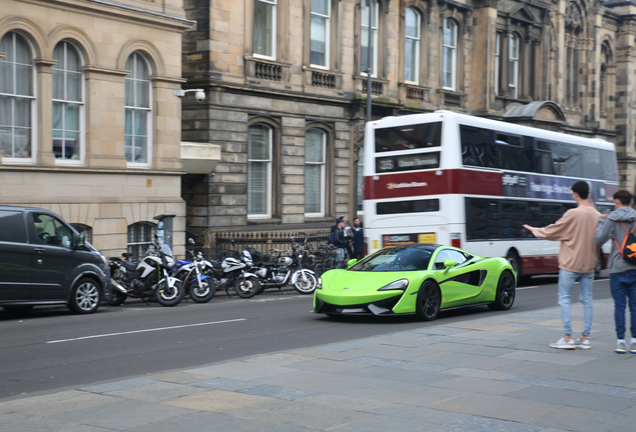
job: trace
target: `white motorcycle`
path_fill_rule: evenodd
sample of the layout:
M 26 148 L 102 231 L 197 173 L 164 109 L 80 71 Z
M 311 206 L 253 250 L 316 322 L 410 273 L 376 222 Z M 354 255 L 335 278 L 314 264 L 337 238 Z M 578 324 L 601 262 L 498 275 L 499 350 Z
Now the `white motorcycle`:
M 127 297 L 145 299 L 155 299 L 161 306 L 175 306 L 182 300 L 185 294 L 183 283 L 176 278 L 170 276 L 171 270 L 175 263 L 170 246 L 153 243 L 142 260 L 136 265 L 126 260 L 132 255 L 125 252 L 123 259 L 116 257 L 109 258 L 110 262 L 111 282 L 113 289 L 113 294 L 107 304 L 118 306 L 124 303 Z

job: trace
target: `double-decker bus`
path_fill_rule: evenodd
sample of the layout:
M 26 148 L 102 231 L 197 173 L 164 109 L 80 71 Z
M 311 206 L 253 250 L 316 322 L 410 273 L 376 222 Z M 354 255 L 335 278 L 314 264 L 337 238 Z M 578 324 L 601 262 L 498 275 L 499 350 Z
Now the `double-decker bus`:
M 383 247 L 403 243 L 437 243 L 458 246 L 485 257 L 503 256 L 509 259 L 519 277 L 558 271 L 558 255 L 559 243 L 535 238 L 522 224 L 541 227 L 554 223 L 567 210 L 576 206 L 570 188 L 575 181 L 584 180 L 590 185 L 590 197 L 600 212 L 607 213 L 613 209 L 613 193 L 619 189 L 615 149 L 612 143 L 599 139 L 592 139 L 445 111 L 385 118 L 366 123 L 364 149 L 364 211 L 365 239 L 369 253 Z M 600 254 L 599 266 L 604 262 L 604 254 Z

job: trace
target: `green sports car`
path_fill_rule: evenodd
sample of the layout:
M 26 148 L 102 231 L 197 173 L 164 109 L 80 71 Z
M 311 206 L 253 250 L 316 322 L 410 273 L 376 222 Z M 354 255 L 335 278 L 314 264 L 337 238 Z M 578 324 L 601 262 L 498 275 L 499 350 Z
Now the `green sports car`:
M 359 261 L 351 260 L 347 269 L 330 270 L 322 275 L 322 283 L 314 292 L 314 312 L 329 315 L 382 315 L 413 314 L 425 321 L 434 320 L 442 310 L 465 306 L 486 305 L 495 310 L 506 310 L 512 307 L 515 297 L 516 277 L 510 264 L 505 258 L 484 258 L 455 247 L 432 244 L 405 244 L 385 248 Z

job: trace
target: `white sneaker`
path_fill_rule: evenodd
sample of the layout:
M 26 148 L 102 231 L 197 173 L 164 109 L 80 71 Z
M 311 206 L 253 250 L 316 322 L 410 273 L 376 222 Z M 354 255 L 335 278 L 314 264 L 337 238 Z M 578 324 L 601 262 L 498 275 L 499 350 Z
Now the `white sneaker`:
M 591 348 L 591 344 L 588 338 L 584 340 L 583 340 L 579 338 L 575 340 L 575 346 L 576 348 L 585 349 L 589 349 Z M 634 348 L 636 349 L 636 345 Z
M 632 338 L 631 342 L 630 343 L 630 353 L 635 354 L 636 354 L 636 339 Z
M 625 341 L 621 340 L 620 339 L 617 343 L 615 350 L 616 353 L 622 354 L 626 353 L 626 346 Z
M 565 338 L 561 338 L 555 343 L 551 343 L 549 346 L 553 348 L 564 349 L 574 349 L 576 348 L 575 343 L 573 339 L 565 340 Z

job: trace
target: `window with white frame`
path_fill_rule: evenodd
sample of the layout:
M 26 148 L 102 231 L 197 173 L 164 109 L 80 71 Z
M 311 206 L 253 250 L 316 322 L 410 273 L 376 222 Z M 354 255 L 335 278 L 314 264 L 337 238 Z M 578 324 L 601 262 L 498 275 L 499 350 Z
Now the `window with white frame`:
M 412 8 L 407 8 L 405 11 L 404 27 L 405 25 L 405 47 L 404 51 L 405 55 L 404 64 L 404 79 L 409 82 L 418 83 L 419 79 L 420 47 L 421 32 L 420 25 L 420 14 Z
M 263 124 L 254 124 L 248 127 L 248 158 L 247 211 L 248 217 L 257 218 L 265 218 L 271 216 L 271 210 L 272 160 L 272 152 L 273 130 L 269 127 Z
M 513 33 L 509 34 L 508 65 L 508 93 L 511 98 L 518 98 L 519 70 L 519 36 Z
M 131 72 L 125 79 L 125 150 L 126 158 L 129 164 L 148 165 L 150 161 L 152 120 L 150 69 L 149 64 L 141 53 L 135 52 L 129 56 L 125 68 Z
M 0 149 L 5 163 L 15 161 L 33 160 L 35 139 L 35 88 L 33 52 L 26 38 L 16 32 L 7 32 L 0 41 L 0 52 L 7 54 L 0 59 Z
M 277 0 L 254 0 L 253 27 L 253 52 L 254 56 L 272 59 L 276 59 L 276 30 L 277 22 L 276 18 L 277 10 Z
M 311 0 L 310 39 L 310 62 L 311 66 L 329 69 L 330 65 L 330 39 L 331 9 L 330 0 Z
M 500 88 L 501 86 L 500 77 L 501 59 L 500 61 L 501 54 L 500 56 L 501 50 L 501 34 L 497 32 L 496 36 L 495 47 L 494 82 L 494 94 L 498 96 L 501 92 Z
M 361 4 L 361 25 L 360 46 L 361 50 L 360 55 L 360 74 L 366 74 L 370 65 L 371 69 L 371 76 L 377 76 L 378 54 L 378 32 L 379 10 L 379 4 L 376 0 L 372 0 L 373 14 L 371 25 L 371 29 L 369 29 L 370 5 L 370 0 L 363 1 Z M 369 31 L 371 31 L 371 63 L 369 60 Z
M 457 25 L 455 21 L 451 19 L 445 19 L 443 23 L 443 88 L 450 90 L 456 90 L 457 63 Z
M 313 128 L 306 131 L 305 142 L 305 214 L 311 216 L 324 216 L 325 200 L 325 179 L 326 143 L 326 135 L 323 131 Z
M 66 41 L 61 41 L 56 46 L 53 53 L 53 57 L 58 63 L 52 67 L 52 116 L 53 152 L 57 161 L 75 161 L 80 162 L 83 158 L 83 122 L 84 114 L 82 68 L 82 61 L 78 50 L 70 43 Z
M 156 230 L 156 225 L 151 222 L 138 222 L 128 226 L 127 241 L 127 251 L 132 254 L 134 260 L 144 256 L 151 245 L 152 244 L 153 236 Z

